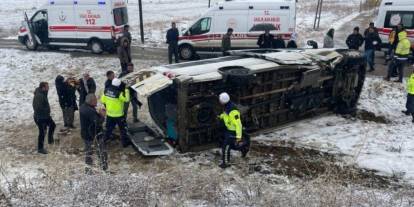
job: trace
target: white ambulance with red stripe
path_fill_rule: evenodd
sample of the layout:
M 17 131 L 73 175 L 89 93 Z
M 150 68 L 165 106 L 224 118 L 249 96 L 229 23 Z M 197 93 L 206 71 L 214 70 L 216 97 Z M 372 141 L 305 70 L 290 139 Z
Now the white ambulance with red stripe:
M 281 34 L 285 40 L 289 39 L 291 35 L 295 30 L 296 20 L 296 0 L 227 0 L 211 8 L 201 17 L 195 21 L 190 28 L 186 29 L 180 37 L 179 46 L 179 52 L 182 59 L 190 59 L 194 57 L 196 53 L 215 53 L 220 52 L 222 36 L 225 34 L 228 28 L 232 28 L 234 30 L 231 43 L 232 49 L 247 49 L 258 48 L 257 41 L 260 34 L 264 33 L 265 28 L 268 28 L 273 35 Z
M 61 48 L 65 47 L 90 49 L 94 53 L 100 54 L 104 51 L 112 51 L 115 46 L 116 39 L 122 35 L 123 27 L 128 24 L 128 18 L 127 5 L 124 0 L 48 0 L 46 4 L 29 19 L 26 14 L 25 20 L 20 28 L 18 36 L 19 41 L 23 44 L 30 50 L 36 50 L 38 46 L 45 46 L 51 48 Z
M 414 0 L 383 0 L 381 3 L 375 25 L 378 29 L 381 38 L 383 43 L 385 43 L 384 46 L 387 46 L 389 41 L 388 38 L 393 28 L 402 23 L 407 32 L 410 40 L 414 45 Z

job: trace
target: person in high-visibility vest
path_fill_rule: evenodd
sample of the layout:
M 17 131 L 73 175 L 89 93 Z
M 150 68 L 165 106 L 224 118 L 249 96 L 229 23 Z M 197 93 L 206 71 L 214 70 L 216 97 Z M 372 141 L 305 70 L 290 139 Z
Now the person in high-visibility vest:
M 242 157 L 245 157 L 248 151 L 249 144 L 250 144 L 247 136 L 243 137 L 243 128 L 240 113 L 236 106 L 231 102 L 229 94 L 224 92 L 219 95 L 219 100 L 220 104 L 224 106 L 224 112 L 220 114 L 219 118 L 223 121 L 226 130 L 224 134 L 224 140 L 222 144 L 222 162 L 219 166 L 222 168 L 230 167 L 230 158 L 231 150 L 238 150 L 242 152 Z
M 107 140 L 111 138 L 112 132 L 117 124 L 121 132 L 121 142 L 123 147 L 128 147 L 130 144 L 127 133 L 127 126 L 124 114 L 125 103 L 130 101 L 129 89 L 120 90 L 121 80 L 116 78 L 112 80 L 112 85 L 106 88 L 101 98 L 101 102 L 105 105 L 106 111 L 106 128 L 105 139 Z
M 407 37 L 407 33 L 404 29 L 402 31 L 398 33 L 398 37 L 399 41 L 396 48 L 393 62 L 388 69 L 388 73 L 386 78 L 384 79 L 388 81 L 389 81 L 391 76 L 394 69 L 397 68 L 398 70 L 399 77 L 397 82 L 403 83 L 402 82 L 402 81 L 404 73 L 404 67 L 407 62 L 408 62 L 408 58 L 410 54 L 411 50 L 411 43 L 409 39 Z
M 414 70 L 413 70 L 410 76 L 407 81 L 407 95 L 406 110 L 402 112 L 405 113 L 407 115 L 411 115 L 413 118 L 412 122 L 414 123 Z

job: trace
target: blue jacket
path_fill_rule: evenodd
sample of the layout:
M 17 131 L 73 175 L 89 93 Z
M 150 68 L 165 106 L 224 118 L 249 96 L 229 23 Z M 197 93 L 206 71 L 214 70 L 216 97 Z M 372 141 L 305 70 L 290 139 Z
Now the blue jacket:
M 179 33 L 177 28 L 172 28 L 167 31 L 166 40 L 167 38 L 167 44 L 176 44 L 179 40 Z

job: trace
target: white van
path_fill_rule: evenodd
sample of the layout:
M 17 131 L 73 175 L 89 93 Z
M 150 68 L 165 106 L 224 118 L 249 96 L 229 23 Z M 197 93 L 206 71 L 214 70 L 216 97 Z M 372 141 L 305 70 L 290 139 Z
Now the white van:
M 285 40 L 289 39 L 291 35 L 295 30 L 296 20 L 296 0 L 235 0 L 233 1 L 225 1 L 211 8 L 189 28 L 184 30 L 179 42 L 179 51 L 181 58 L 187 60 L 193 58 L 196 53 L 207 53 L 220 52 L 222 36 L 226 33 L 228 28 L 234 29 L 232 40 L 232 49 L 248 49 L 257 48 L 257 40 L 260 34 L 264 32 L 265 28 L 268 28 L 272 34 L 281 34 Z
M 414 44 L 414 0 L 383 0 L 379 9 L 378 15 L 376 21 L 376 26 L 378 29 L 382 42 L 388 45 L 388 39 L 389 35 L 394 27 L 401 23 L 403 24 L 404 28 L 406 28 L 410 41 Z
M 88 48 L 94 53 L 100 53 L 113 50 L 116 39 L 122 34 L 124 25 L 128 24 L 127 3 L 123 0 L 49 0 L 47 4 L 43 6 L 41 10 L 37 11 L 30 19 L 26 15 L 18 34 L 18 40 L 30 50 L 36 50 L 38 46 L 46 46 L 52 48 L 66 47 L 83 48 Z

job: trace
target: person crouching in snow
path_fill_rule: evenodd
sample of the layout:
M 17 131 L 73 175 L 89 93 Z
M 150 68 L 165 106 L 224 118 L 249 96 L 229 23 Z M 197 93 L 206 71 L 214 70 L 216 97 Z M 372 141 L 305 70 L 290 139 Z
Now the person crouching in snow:
M 407 115 L 411 115 L 413 118 L 412 122 L 414 123 L 414 69 L 413 69 L 411 74 L 407 81 L 407 96 L 406 109 L 405 111 L 401 111 Z

